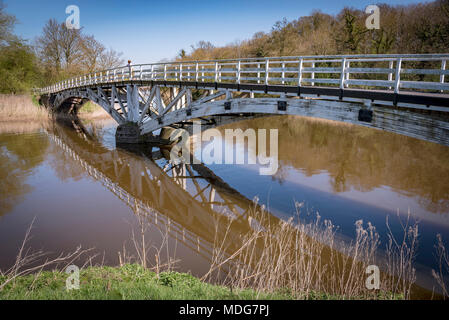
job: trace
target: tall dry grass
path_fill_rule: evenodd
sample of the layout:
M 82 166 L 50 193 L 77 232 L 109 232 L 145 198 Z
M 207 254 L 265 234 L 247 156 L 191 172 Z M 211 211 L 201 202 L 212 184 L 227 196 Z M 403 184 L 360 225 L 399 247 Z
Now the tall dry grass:
M 438 266 L 439 266 L 438 270 L 432 270 L 432 275 L 437 282 L 440 288 L 445 299 L 449 297 L 449 287 L 448 283 L 449 271 L 449 253 L 446 248 L 441 235 L 437 233 L 436 257 L 438 260 Z
M 48 113 L 44 107 L 38 105 L 36 101 L 33 103 L 33 98 L 29 95 L 22 95 L 4 94 L 0 94 L 0 121 L 7 121 L 12 120 L 16 121 L 23 120 L 40 120 L 48 118 Z
M 137 220 L 137 226 L 131 226 L 131 248 L 127 248 L 126 243 L 123 244 L 122 251 L 118 252 L 119 265 L 123 266 L 126 264 L 136 263 L 147 269 L 154 271 L 158 277 L 161 272 L 166 272 L 173 271 L 181 260 L 176 259 L 176 247 L 172 251 L 169 245 L 169 239 L 170 225 L 161 224 L 156 226 L 161 238 L 159 245 L 157 245 L 149 240 L 147 236 L 150 231 L 150 227 L 153 226 L 147 212 L 145 210 L 141 210 L 137 204 L 136 204 L 134 212 Z
M 410 298 L 412 286 L 415 280 L 415 271 L 412 266 L 415 257 L 417 240 L 417 225 L 405 226 L 406 234 L 403 239 L 398 240 L 390 233 L 391 242 L 387 247 L 388 259 L 381 275 L 380 287 L 377 291 L 368 289 L 366 283 L 368 275 L 365 270 L 371 265 L 381 265 L 378 258 L 379 236 L 374 226 L 369 223 L 365 225 L 361 219 L 355 223 L 356 237 L 351 243 L 344 243 L 338 240 L 335 226 L 328 220 L 323 221 L 318 214 L 313 223 L 303 223 L 300 219 L 300 205 L 297 205 L 298 222 L 293 222 L 293 218 L 288 221 L 273 222 L 266 211 L 255 206 L 251 215 L 252 219 L 253 231 L 241 235 L 242 242 L 240 248 L 232 253 L 228 249 L 229 242 L 227 238 L 217 240 L 210 270 L 202 279 L 214 282 L 220 281 L 222 284 L 240 288 L 252 288 L 260 292 L 287 290 L 297 299 L 305 299 L 319 295 L 344 299 Z

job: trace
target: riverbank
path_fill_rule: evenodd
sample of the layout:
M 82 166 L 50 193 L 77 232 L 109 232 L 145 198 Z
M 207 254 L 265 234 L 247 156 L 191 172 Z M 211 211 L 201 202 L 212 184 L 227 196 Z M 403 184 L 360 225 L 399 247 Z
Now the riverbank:
M 44 107 L 40 106 L 38 101 L 36 97 L 31 95 L 25 95 L 2 94 L 0 97 L 0 122 L 7 121 L 19 121 L 42 120 L 48 118 L 48 113 Z
M 20 276 L 0 290 L 0 300 L 20 300 L 24 299 L 31 300 L 65 300 L 76 299 L 89 300 L 93 299 L 134 300 L 146 299 L 157 300 L 194 300 L 198 299 L 221 300 L 235 299 L 250 300 L 262 299 L 275 300 L 291 300 L 295 297 L 285 290 L 271 293 L 263 293 L 250 289 L 239 289 L 209 284 L 187 273 L 167 272 L 156 273 L 144 268 L 137 264 L 128 264 L 121 267 L 90 267 L 80 271 L 80 280 L 79 289 L 67 290 L 66 285 L 67 274 L 59 271 L 45 271 L 35 275 Z M 303 298 L 315 300 L 320 299 L 328 300 L 341 299 L 341 297 L 314 292 L 310 292 L 308 296 Z M 0 288 L 6 277 L 0 276 Z M 402 298 L 397 295 L 397 299 Z
M 28 94 L 19 95 L 9 94 L 0 94 L 0 122 L 39 121 L 45 120 L 49 117 L 49 113 L 43 106 L 39 105 L 38 97 Z M 90 101 L 88 101 L 79 109 L 78 116 L 82 119 L 90 120 L 105 119 L 109 119 L 110 117 L 100 106 Z

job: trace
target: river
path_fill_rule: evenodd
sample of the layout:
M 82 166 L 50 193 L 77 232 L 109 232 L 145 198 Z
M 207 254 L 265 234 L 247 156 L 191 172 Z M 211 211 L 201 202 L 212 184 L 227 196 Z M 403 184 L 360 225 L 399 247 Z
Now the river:
M 355 222 L 361 219 L 376 226 L 383 249 L 388 241 L 387 216 L 392 234 L 400 238 L 403 233 L 401 225 L 409 216 L 419 221 L 419 246 L 416 260 L 417 282 L 430 289 L 435 285 L 429 270 L 439 268 L 435 256 L 436 235 L 440 233 L 447 243 L 449 237 L 449 147 L 370 128 L 290 116 L 272 116 L 241 121 L 218 129 L 221 133 L 227 128 L 279 129 L 278 153 L 279 167 L 275 175 L 259 175 L 259 164 L 194 164 L 175 167 L 170 165 L 168 152 L 157 148 L 141 147 L 124 148 L 115 144 L 115 123 L 107 120 L 78 123 L 0 123 L 0 270 L 5 270 L 13 264 L 26 231 L 34 219 L 29 246 L 54 254 L 73 250 L 79 245 L 96 253 L 91 262 L 115 266 L 122 260 L 138 258 L 132 238 L 139 230 L 139 214 L 143 212 L 150 222 L 145 231 L 146 239 L 152 246 L 148 258 L 149 264 L 154 263 L 154 253 L 166 242 L 168 249 L 160 252 L 162 260 L 172 255 L 177 260 L 175 269 L 201 276 L 208 271 L 213 250 L 217 216 L 227 216 L 242 222 L 228 232 L 237 236 L 251 226 L 250 211 L 254 198 L 267 209 L 274 219 L 288 219 L 296 213 L 300 204 L 300 219 L 305 222 L 314 221 L 318 212 L 322 219 L 330 219 L 338 228 L 338 234 L 342 241 L 351 241 L 355 236 Z M 237 152 L 246 152 L 244 146 L 236 146 Z

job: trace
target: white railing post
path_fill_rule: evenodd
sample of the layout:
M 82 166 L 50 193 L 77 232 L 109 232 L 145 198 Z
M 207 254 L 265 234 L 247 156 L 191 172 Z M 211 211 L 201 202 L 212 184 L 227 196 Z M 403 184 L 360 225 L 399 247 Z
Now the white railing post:
M 349 80 L 350 78 L 350 71 L 348 70 L 350 67 L 350 61 L 347 60 L 346 63 L 346 68 L 345 72 L 346 72 L 345 83 L 345 88 L 349 87 L 349 85 L 347 81 L 346 80 Z
M 315 72 L 312 71 L 311 75 L 311 79 L 314 79 L 315 77 Z M 311 65 L 312 69 L 316 68 L 315 67 L 315 62 L 312 62 Z M 311 86 L 314 86 L 314 82 L 311 82 Z
M 168 79 L 167 78 L 167 66 L 168 65 L 164 64 L 164 80 Z
M 199 66 L 197 61 L 195 68 L 195 81 L 198 82 L 198 76 Z
M 445 71 L 446 67 L 446 60 L 442 60 L 441 67 L 441 71 Z M 445 76 L 443 72 L 441 75 L 440 73 L 440 83 L 443 84 L 444 84 L 445 80 Z M 443 90 L 440 90 L 440 92 L 443 92 Z
M 281 79 L 282 77 L 281 83 L 284 84 L 285 72 L 285 63 L 282 63 L 281 68 L 282 66 Z
M 258 63 L 257 66 L 257 71 L 258 69 L 257 74 L 257 78 L 258 78 L 257 82 L 259 85 L 260 81 L 260 63 Z
M 179 80 L 182 81 L 182 74 L 183 70 L 182 72 L 183 67 L 182 69 L 183 66 L 181 62 L 180 67 L 180 73 Z
M 265 64 L 265 85 L 268 85 L 269 81 L 269 59 L 266 59 Z
M 218 82 L 218 62 L 215 62 L 215 70 L 214 81 L 217 82 Z
M 298 66 L 298 86 L 301 86 L 302 79 L 303 67 L 303 58 L 300 58 Z
M 239 59 L 237 66 L 237 74 L 236 72 L 237 83 L 240 84 L 240 76 L 241 66 L 241 62 Z
M 139 74 L 139 79 L 142 80 L 143 76 L 142 78 L 142 74 L 143 70 L 142 72 L 143 68 L 142 70 L 142 65 L 140 65 Z
M 398 93 L 400 88 L 400 76 L 401 70 L 402 58 L 398 58 L 397 61 L 395 76 L 395 80 L 394 93 Z
M 202 73 L 201 74 L 202 80 L 200 81 L 204 82 L 205 78 L 204 80 L 205 75 L 204 70 L 204 65 L 202 65 L 201 69 L 202 67 Z
M 340 83 L 340 89 L 344 89 L 345 80 L 346 58 L 343 58 L 342 61 L 341 66 Z
M 151 65 L 151 75 L 150 76 L 151 80 L 154 80 L 154 65 Z

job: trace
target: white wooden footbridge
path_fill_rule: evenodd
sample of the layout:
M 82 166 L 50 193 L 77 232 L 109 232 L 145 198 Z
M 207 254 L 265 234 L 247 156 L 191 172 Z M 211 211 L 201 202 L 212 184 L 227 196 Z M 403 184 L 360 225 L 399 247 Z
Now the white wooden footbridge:
M 416 55 L 359 55 L 253 58 L 201 61 L 185 61 L 132 65 L 97 72 L 72 78 L 38 90 L 44 104 L 56 112 L 75 113 L 85 101 L 90 100 L 104 108 L 118 124 L 117 138 L 130 143 L 141 142 L 158 129 L 169 127 L 188 127 L 195 118 L 207 125 L 217 125 L 231 121 L 240 120 L 242 116 L 255 116 L 275 114 L 284 114 L 316 117 L 353 123 L 391 131 L 443 144 L 449 145 L 449 71 L 446 66 L 449 54 L 421 54 Z

